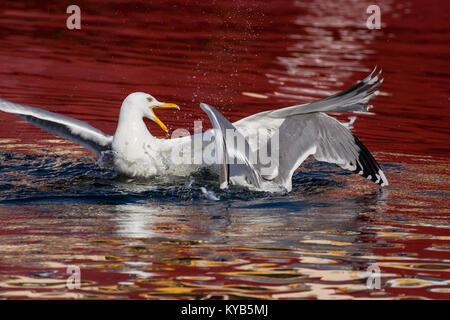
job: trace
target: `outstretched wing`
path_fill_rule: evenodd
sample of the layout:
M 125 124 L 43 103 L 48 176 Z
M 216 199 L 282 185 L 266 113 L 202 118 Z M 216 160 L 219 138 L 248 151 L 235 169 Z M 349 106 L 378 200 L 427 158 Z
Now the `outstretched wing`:
M 101 152 L 111 149 L 112 136 L 107 135 L 85 122 L 65 116 L 37 108 L 14 103 L 1 99 L 0 100 L 0 110 L 6 112 L 15 114 L 38 127 L 55 135 L 65 138 L 83 146 L 94 152 L 99 156 Z
M 323 113 L 313 113 L 294 116 L 288 118 L 283 122 L 279 128 L 279 152 L 278 175 L 273 180 L 284 185 L 290 190 L 292 174 L 309 155 L 313 155 L 317 160 L 335 164 L 343 168 L 357 173 L 382 186 L 387 186 L 388 182 L 384 174 L 379 165 L 365 146 L 343 125 L 335 119 Z M 272 145 L 270 141 L 268 145 Z
M 276 118 L 284 118 L 296 115 L 317 112 L 332 112 L 355 111 L 365 110 L 369 107 L 367 103 L 378 94 L 377 88 L 382 84 L 383 80 L 381 77 L 381 69 L 376 76 L 372 77 L 376 70 L 376 66 L 371 74 L 355 85 L 345 90 L 323 99 L 300 105 L 293 106 L 268 112 L 267 115 Z
M 243 177 L 250 184 L 257 188 L 260 188 L 261 180 L 260 174 L 249 160 L 248 152 L 252 152 L 248 142 L 232 123 L 231 123 L 220 113 L 213 107 L 204 103 L 200 104 L 202 110 L 206 112 L 211 122 L 214 129 L 215 139 L 215 147 L 217 159 L 220 166 L 220 188 L 226 188 L 233 177 Z M 230 136 L 226 135 L 231 135 L 233 139 L 235 138 L 244 144 L 234 143 L 230 143 L 231 141 Z

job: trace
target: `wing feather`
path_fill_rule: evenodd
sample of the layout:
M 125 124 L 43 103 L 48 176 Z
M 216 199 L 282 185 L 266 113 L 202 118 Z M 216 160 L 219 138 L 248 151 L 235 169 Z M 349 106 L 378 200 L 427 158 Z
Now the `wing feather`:
M 111 149 L 112 136 L 107 135 L 85 122 L 65 116 L 41 109 L 14 103 L 1 99 L 0 100 L 0 110 L 6 112 L 15 114 L 19 116 L 23 119 L 48 132 L 72 141 L 85 147 L 99 155 L 104 151 Z
M 323 99 L 300 105 L 296 105 L 289 107 L 268 112 L 267 116 L 278 118 L 284 118 L 296 115 L 317 112 L 330 112 L 357 111 L 366 110 L 368 106 L 367 103 L 378 94 L 377 88 L 382 84 L 383 80 L 381 77 L 382 70 L 374 77 L 372 77 L 376 70 L 376 67 L 370 75 L 350 88 Z
M 213 107 L 205 103 L 201 103 L 200 106 L 207 114 L 211 122 L 214 129 L 215 135 L 216 150 L 219 154 L 220 176 L 220 184 L 221 188 L 226 188 L 233 177 L 243 175 L 251 185 L 257 188 L 261 188 L 261 176 L 260 174 L 249 160 L 246 150 L 250 151 L 251 149 L 248 142 L 235 126 L 231 123 L 220 113 Z M 244 150 L 240 150 L 236 145 L 230 145 L 226 135 L 231 132 L 234 135 L 239 137 L 244 143 Z
M 358 138 L 353 135 L 350 130 L 335 119 L 323 113 L 314 113 L 310 114 L 299 115 L 287 118 L 279 128 L 279 135 L 278 139 L 279 149 L 278 176 L 271 178 L 263 177 L 283 185 L 289 190 L 291 189 L 291 182 L 293 173 L 309 155 L 313 155 L 317 160 L 335 164 L 345 169 L 361 175 L 374 182 L 382 186 L 387 186 L 388 182 L 381 168 L 369 151 Z M 268 146 L 274 145 L 272 141 L 269 141 Z
M 388 182 L 380 166 L 369 151 L 360 140 L 356 137 L 344 126 L 337 120 L 323 113 L 318 113 L 313 115 L 316 120 L 315 124 L 318 130 L 315 143 L 316 147 L 316 152 L 312 155 L 318 160 L 336 164 L 344 169 L 350 170 L 382 186 L 387 186 Z

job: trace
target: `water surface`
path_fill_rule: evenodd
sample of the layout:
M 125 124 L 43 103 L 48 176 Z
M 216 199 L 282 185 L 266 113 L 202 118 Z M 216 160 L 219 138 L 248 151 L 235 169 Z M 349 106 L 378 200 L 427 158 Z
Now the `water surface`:
M 385 82 L 370 114 L 358 114 L 353 132 L 365 143 L 380 163 L 391 185 L 382 189 L 362 178 L 327 164 L 307 160 L 294 176 L 294 189 L 290 194 L 276 195 L 238 190 L 223 191 L 201 174 L 172 185 L 120 179 L 109 170 L 99 167 L 91 154 L 82 148 L 43 132 L 12 115 L 0 114 L 0 297 L 7 299 L 46 298 L 90 299 L 232 299 L 236 298 L 291 299 L 417 298 L 448 299 L 450 295 L 449 134 L 450 7 L 446 1 L 425 2 L 416 0 L 401 4 L 381 0 L 382 29 L 369 31 L 365 25 L 369 1 L 338 3 L 334 1 L 280 1 L 269 3 L 252 1 L 172 2 L 108 1 L 78 1 L 82 14 L 82 30 L 71 30 L 65 28 L 66 6 L 48 1 L 30 2 L 6 1 L 0 10 L 0 97 L 82 119 L 113 135 L 122 99 L 133 91 L 147 91 L 162 101 L 177 103 L 182 109 L 157 113 L 171 131 L 180 127 L 193 131 L 194 120 L 203 120 L 204 129 L 210 128 L 206 115 L 199 109 L 199 101 L 215 105 L 231 121 L 265 110 L 311 101 L 344 89 L 367 75 L 376 64 L 384 70 Z M 67 267 L 73 265 L 81 268 L 81 288 L 70 290 L 66 285 Z M 381 289 L 368 289 L 366 268 L 374 264 L 381 270 Z M 152 134 L 164 137 L 158 126 L 148 122 Z M 356 114 L 335 115 L 344 122 Z

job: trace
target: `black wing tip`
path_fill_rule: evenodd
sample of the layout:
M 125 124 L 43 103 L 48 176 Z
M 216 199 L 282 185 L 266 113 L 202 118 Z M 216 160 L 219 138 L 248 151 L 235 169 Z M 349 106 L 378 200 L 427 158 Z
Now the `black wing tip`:
M 356 162 L 356 170 L 352 171 L 376 183 L 382 187 L 388 186 L 389 185 L 388 181 L 381 168 L 377 162 L 369 151 L 356 136 L 355 138 L 355 142 L 358 146 L 360 148 L 357 161 Z
M 362 166 L 357 165 L 357 169 L 353 171 L 353 172 L 358 174 L 379 185 L 382 187 L 388 186 L 389 184 L 382 170 L 381 169 L 376 172 L 370 172 L 361 167 Z

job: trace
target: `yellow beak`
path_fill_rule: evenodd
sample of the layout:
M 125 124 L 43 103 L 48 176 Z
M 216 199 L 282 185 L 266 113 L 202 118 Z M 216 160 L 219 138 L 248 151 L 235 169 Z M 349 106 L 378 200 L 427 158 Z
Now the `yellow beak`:
M 163 104 L 155 106 L 150 107 L 154 117 L 154 121 L 161 127 L 162 131 L 163 129 L 166 133 L 168 131 L 167 127 L 163 124 L 161 120 L 156 116 L 153 110 L 155 108 L 175 108 L 179 110 L 180 109 L 178 105 L 171 103 L 163 103 Z

